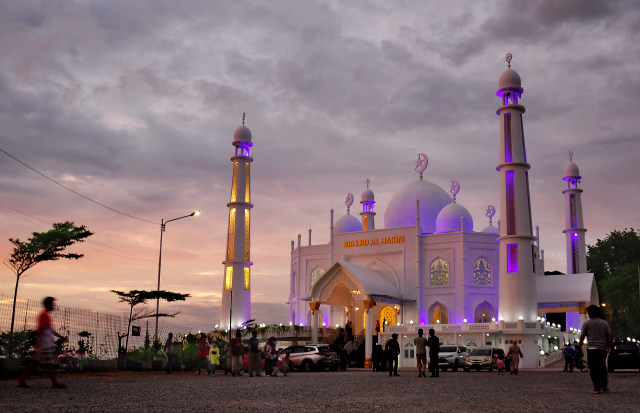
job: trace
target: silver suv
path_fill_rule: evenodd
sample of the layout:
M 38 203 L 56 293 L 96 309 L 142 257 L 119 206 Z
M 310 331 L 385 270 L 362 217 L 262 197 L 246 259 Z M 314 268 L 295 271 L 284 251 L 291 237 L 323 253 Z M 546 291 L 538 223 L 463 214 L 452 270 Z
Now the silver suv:
M 469 353 L 465 346 L 455 345 L 441 345 L 440 348 L 438 364 L 442 371 L 447 371 L 448 367 L 457 372 L 459 368 L 465 368 L 467 364 Z
M 328 345 L 309 344 L 305 345 L 295 345 L 287 347 L 280 352 L 279 359 L 283 359 L 289 352 L 293 367 L 302 371 L 309 372 L 315 370 L 319 370 L 321 371 L 328 367 L 331 368 L 334 358 L 329 349 Z

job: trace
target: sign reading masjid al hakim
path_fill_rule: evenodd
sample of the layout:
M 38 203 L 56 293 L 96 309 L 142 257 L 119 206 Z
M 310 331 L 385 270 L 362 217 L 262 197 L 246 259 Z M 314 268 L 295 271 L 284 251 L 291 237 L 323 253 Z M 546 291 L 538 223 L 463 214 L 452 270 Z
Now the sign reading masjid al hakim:
M 344 241 L 344 248 L 356 247 L 374 245 L 397 244 L 405 242 L 405 238 L 403 234 L 399 236 L 385 237 L 378 238 L 364 239 L 349 241 Z

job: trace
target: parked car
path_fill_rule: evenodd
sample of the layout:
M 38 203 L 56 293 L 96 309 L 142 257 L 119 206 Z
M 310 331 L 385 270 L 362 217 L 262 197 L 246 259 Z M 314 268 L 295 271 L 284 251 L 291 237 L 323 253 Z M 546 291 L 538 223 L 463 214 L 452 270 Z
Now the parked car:
M 447 371 L 450 367 L 453 371 L 457 371 L 460 367 L 464 368 L 467 362 L 469 353 L 465 346 L 453 345 L 444 345 L 440 347 L 440 351 L 438 354 L 439 359 L 438 364 L 442 371 Z
M 608 371 L 612 372 L 616 369 L 640 369 L 640 353 L 638 345 L 632 342 L 615 342 L 613 348 L 608 357 Z
M 280 352 L 279 359 L 282 360 L 286 354 L 290 354 L 290 358 L 293 364 L 293 368 L 297 368 L 301 371 L 309 372 L 315 370 L 324 370 L 325 368 L 336 369 L 340 362 L 339 356 L 336 361 L 336 359 L 329 349 L 328 345 L 310 344 L 305 345 L 295 345 L 287 347 Z
M 497 364 L 497 360 L 498 354 L 504 354 L 504 350 L 498 348 L 480 347 L 482 348 L 477 348 L 471 351 L 465 366 L 464 370 L 468 371 L 472 369 L 479 371 L 484 368 L 485 368 L 491 371 L 496 368 Z

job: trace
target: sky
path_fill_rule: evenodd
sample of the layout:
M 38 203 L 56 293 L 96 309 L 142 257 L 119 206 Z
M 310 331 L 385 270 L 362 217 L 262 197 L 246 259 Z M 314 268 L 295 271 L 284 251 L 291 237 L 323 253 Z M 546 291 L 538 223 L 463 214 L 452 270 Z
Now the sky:
M 499 139 L 497 80 L 506 67 L 505 54 L 513 53 L 512 67 L 522 76 L 525 133 L 534 226 L 539 226 L 546 271 L 565 271 L 563 174 L 570 150 L 581 171 L 587 244 L 593 244 L 615 229 L 640 228 L 638 179 L 640 143 L 640 4 L 633 1 L 327 1 L 129 1 L 0 1 L 0 257 L 5 262 L 12 252 L 8 238 L 28 239 L 33 231 L 47 231 L 54 222 L 72 221 L 96 233 L 89 240 L 68 250 L 85 254 L 82 259 L 40 263 L 21 278 L 18 297 L 38 300 L 47 295 L 57 296 L 58 304 L 116 313 L 128 310 L 109 290 L 156 289 L 161 222 L 201 210 L 202 215 L 168 223 L 163 237 L 161 289 L 192 294 L 185 303 L 161 304 L 161 311 L 181 311 L 173 323 L 209 331 L 218 322 L 231 180 L 234 130 L 240 125 L 243 111 L 253 135 L 251 252 L 252 266 L 252 314 L 259 323 L 287 322 L 290 244 L 300 233 L 305 244 L 311 227 L 313 244 L 329 242 L 329 209 L 336 209 L 336 219 L 345 213 L 344 199 L 350 191 L 358 200 L 368 178 L 376 197 L 377 226 L 382 228 L 384 211 L 395 191 L 417 178 L 414 168 L 418 153 L 426 153 L 430 161 L 424 177 L 448 190 L 451 180 L 460 181 L 458 201 L 472 213 L 475 231 L 487 226 L 486 205 L 499 205 L 498 145 Z M 9 268 L 0 266 L 0 294 L 12 297 L 16 279 Z M 91 200 L 80 197 L 36 173 L 33 169 Z

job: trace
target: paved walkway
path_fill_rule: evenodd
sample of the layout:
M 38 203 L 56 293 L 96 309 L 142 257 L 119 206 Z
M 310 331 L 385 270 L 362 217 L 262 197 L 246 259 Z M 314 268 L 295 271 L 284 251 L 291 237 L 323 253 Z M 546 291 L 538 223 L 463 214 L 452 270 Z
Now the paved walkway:
M 489 411 L 493 412 L 564 411 L 636 411 L 640 405 L 640 372 L 617 372 L 610 375 L 610 392 L 597 395 L 590 395 L 591 385 L 588 373 L 566 373 L 555 371 L 523 371 L 519 376 L 499 375 L 495 372 L 442 372 L 440 378 L 418 378 L 415 370 L 400 370 L 400 377 L 391 377 L 387 374 L 355 369 L 344 372 L 291 373 L 286 377 L 235 377 L 220 375 L 216 377 L 198 376 L 192 373 L 144 373 L 80 374 L 60 377 L 69 388 L 54 391 L 46 378 L 31 379 L 29 389 L 17 389 L 13 380 L 0 381 L 0 412 L 49 411 L 81 412 L 98 411 L 183 411 L 286 412 L 290 411 L 311 412 L 343 411 L 352 412 L 389 411 L 418 412 L 468 412 Z

